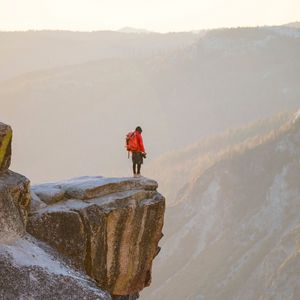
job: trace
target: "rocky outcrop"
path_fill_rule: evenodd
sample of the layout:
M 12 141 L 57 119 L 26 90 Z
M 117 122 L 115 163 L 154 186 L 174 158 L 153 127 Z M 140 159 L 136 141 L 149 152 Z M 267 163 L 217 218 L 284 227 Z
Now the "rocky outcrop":
M 106 179 L 102 177 L 84 177 L 59 183 L 36 186 L 31 190 L 29 181 L 26 177 L 8 170 L 11 159 L 11 142 L 12 132 L 10 127 L 0 123 L 0 299 L 6 300 L 25 299 L 49 299 L 66 300 L 83 299 L 112 300 L 111 296 L 105 289 L 115 295 L 113 299 L 137 299 L 139 291 L 150 284 L 152 260 L 156 254 L 163 224 L 164 198 L 156 192 L 157 182 L 145 179 L 136 180 L 124 178 Z M 29 235 L 26 229 L 35 236 Z
M 39 185 L 32 188 L 32 192 L 39 201 L 49 204 L 45 207 L 39 207 L 31 212 L 27 229 L 35 237 L 46 242 L 73 262 L 75 266 L 83 270 L 90 276 L 97 281 L 98 285 L 107 290 L 113 295 L 117 296 L 134 295 L 150 284 L 152 262 L 158 251 L 158 243 L 162 235 L 162 230 L 165 205 L 164 198 L 156 191 L 157 185 L 155 181 L 147 179 L 88 177 L 83 177 L 75 179 L 56 183 Z
M 11 147 L 12 135 L 12 131 L 11 127 L 7 125 L 0 122 L 0 172 L 4 170 L 4 171 L 8 169 L 10 165 L 11 159 Z
M 25 233 L 25 228 L 27 221 L 28 213 L 30 206 L 29 180 L 21 175 L 8 170 L 11 160 L 11 147 L 12 131 L 10 126 L 0 123 L 0 241 L 5 239 L 8 235 L 13 234 L 21 235 Z
M 71 268 L 51 249 L 44 246 L 26 233 L 25 228 L 27 221 L 28 210 L 30 205 L 29 180 L 23 176 L 10 171 L 6 171 L 0 175 L 0 299 L 8 300 L 23 299 L 98 299 L 107 300 L 111 299 L 110 295 L 97 287 L 95 283 L 85 275 Z
M 158 243 L 161 238 L 165 205 L 164 198 L 156 191 L 157 185 L 156 181 L 145 179 L 89 177 L 83 177 L 62 182 L 35 186 L 31 189 L 29 180 L 23 176 L 8 170 L 11 158 L 11 140 L 12 132 L 10 127 L 0 123 L 0 299 L 8 300 L 23 299 L 70 299 L 108 300 L 112 299 L 135 300 L 142 289 L 150 284 L 152 262 L 158 251 Z

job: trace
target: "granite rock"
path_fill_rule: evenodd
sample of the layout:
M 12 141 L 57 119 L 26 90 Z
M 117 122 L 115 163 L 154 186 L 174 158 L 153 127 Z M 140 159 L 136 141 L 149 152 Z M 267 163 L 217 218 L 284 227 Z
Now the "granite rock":
M 157 185 L 155 181 L 144 178 L 137 179 L 127 178 L 80 177 L 72 180 L 44 185 L 34 186 L 33 191 L 39 195 L 43 195 L 40 200 L 44 200 L 44 195 L 50 190 L 59 189 L 62 196 L 59 202 L 47 198 L 45 202 L 52 204 L 31 212 L 27 228 L 28 232 L 37 238 L 44 241 L 68 258 L 79 268 L 83 269 L 90 276 L 97 281 L 98 285 L 108 291 L 115 296 L 122 296 L 135 295 L 145 287 L 150 285 L 152 262 L 158 251 L 158 243 L 162 236 L 165 205 L 165 199 L 156 191 Z

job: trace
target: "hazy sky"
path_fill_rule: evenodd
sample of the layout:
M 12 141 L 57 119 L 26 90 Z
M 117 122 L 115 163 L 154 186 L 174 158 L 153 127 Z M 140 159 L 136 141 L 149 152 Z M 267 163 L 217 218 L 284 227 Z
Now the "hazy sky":
M 300 0 L 0 0 L 0 30 L 54 29 L 83 30 L 81 31 L 116 29 L 127 26 L 164 32 L 169 31 L 182 31 L 207 28 L 282 24 L 293 21 L 300 20 Z

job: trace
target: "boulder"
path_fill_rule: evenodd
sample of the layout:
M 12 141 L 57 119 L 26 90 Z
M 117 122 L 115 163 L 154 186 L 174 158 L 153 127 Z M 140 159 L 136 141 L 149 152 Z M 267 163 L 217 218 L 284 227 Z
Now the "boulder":
M 10 165 L 11 159 L 11 147 L 12 135 L 12 131 L 11 127 L 7 125 L 0 122 L 0 173 L 8 169 Z
M 0 240 L 8 239 L 11 235 L 17 235 L 22 236 L 25 232 L 25 227 L 27 222 L 30 203 L 29 180 L 23 176 L 10 171 L 6 171 L 1 174 L 0 179 Z
M 158 251 L 158 243 L 162 235 L 165 205 L 165 199 L 156 191 L 157 185 L 155 181 L 144 178 L 139 179 L 127 178 L 82 177 L 75 179 L 51 184 L 51 188 L 59 189 L 63 195 L 62 200 L 58 202 L 47 199 L 48 206 L 31 212 L 27 228 L 32 235 L 46 242 L 66 257 L 71 259 L 76 266 L 84 269 L 87 274 L 97 281 L 98 285 L 108 291 L 115 296 L 137 297 L 138 292 L 151 283 L 151 274 L 152 262 Z M 33 191 L 39 195 L 45 195 L 44 188 L 49 190 L 49 185 L 33 186 Z
M 0 201 L 11 207 L 13 205 L 17 210 L 20 217 L 20 220 L 25 227 L 27 222 L 28 217 L 28 213 L 30 209 L 31 200 L 30 189 L 30 181 L 24 176 L 14 172 L 8 170 L 0 174 L 0 187 L 1 197 Z M 8 196 L 14 203 L 9 203 Z M 16 214 L 15 210 L 9 210 L 13 213 Z M 9 213 L 5 215 L 9 218 Z
M 0 183 L 0 243 L 5 241 L 10 240 L 11 236 L 16 236 L 25 234 L 25 227 L 20 216 L 19 211 L 14 202 L 10 194 L 4 185 Z

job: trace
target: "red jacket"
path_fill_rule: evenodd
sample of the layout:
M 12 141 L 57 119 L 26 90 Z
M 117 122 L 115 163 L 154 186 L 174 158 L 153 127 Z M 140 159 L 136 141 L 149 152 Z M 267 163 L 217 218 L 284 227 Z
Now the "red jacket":
M 143 139 L 141 133 L 139 131 L 135 131 L 136 136 L 138 144 L 137 152 L 140 152 L 145 153 L 145 147 L 144 149 Z

